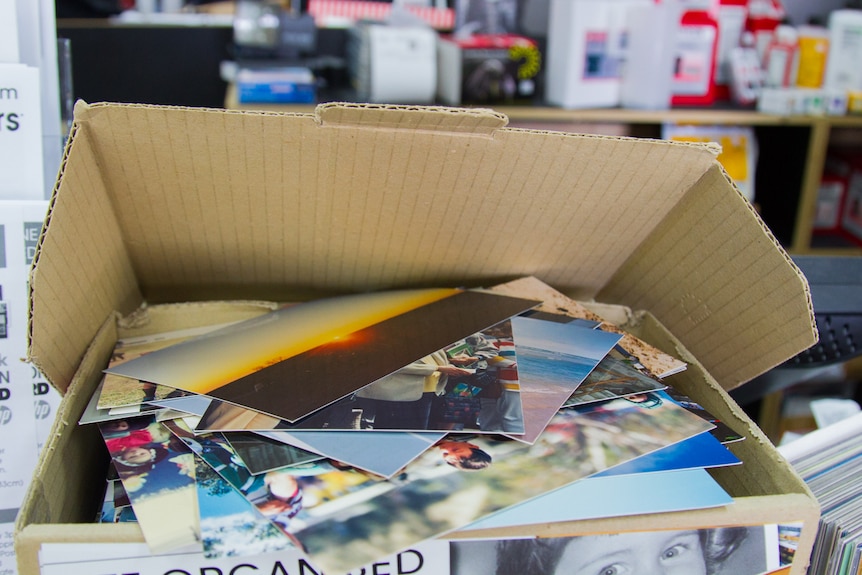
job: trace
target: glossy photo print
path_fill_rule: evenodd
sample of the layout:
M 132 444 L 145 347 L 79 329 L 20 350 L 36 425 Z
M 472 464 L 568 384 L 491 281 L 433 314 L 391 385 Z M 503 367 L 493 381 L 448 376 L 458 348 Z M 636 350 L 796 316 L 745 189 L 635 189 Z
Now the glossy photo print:
M 582 383 L 620 339 L 620 335 L 574 325 L 523 317 L 512 318 L 512 327 L 516 353 L 519 358 L 519 372 L 523 391 L 521 400 L 525 412 L 526 430 L 521 436 L 506 434 L 527 443 L 533 443 L 554 415 L 571 395 Z
M 644 370 L 639 369 L 636 358 L 621 354 L 616 346 L 596 367 L 585 380 L 564 403 L 564 407 L 576 406 L 633 394 L 655 391 L 665 389 L 667 385 Z
M 664 530 L 587 535 L 561 538 L 541 538 L 471 541 L 454 541 L 450 543 L 451 575 L 518 575 L 531 574 L 554 575 L 760 575 L 780 568 L 778 530 L 776 525 L 756 525 L 677 530 Z
M 533 307 L 537 302 L 472 290 L 428 289 L 373 293 L 325 299 L 289 306 L 265 315 L 109 368 L 108 372 L 209 396 L 281 419 L 295 421 L 443 347 Z
M 268 519 L 238 490 L 218 474 L 214 469 L 199 456 L 195 455 L 196 482 L 201 530 L 201 541 L 204 557 L 211 558 L 258 554 L 294 548 L 293 543 L 275 524 Z
M 483 517 L 567 485 L 575 481 L 709 429 L 709 424 L 671 402 L 655 409 L 622 400 L 616 400 L 582 412 L 572 409 L 560 411 L 533 445 L 509 439 L 479 435 L 441 440 L 388 481 L 357 484 L 348 498 L 340 497 L 324 505 L 309 506 L 297 514 L 289 527 L 317 565 L 327 572 L 345 572 L 412 544 L 464 526 Z M 313 483 L 318 490 L 332 480 L 337 485 L 356 472 L 347 470 L 340 475 L 318 476 Z M 333 554 L 327 551 L 336 548 L 341 552 Z
M 98 409 L 105 409 L 133 405 L 138 405 L 152 401 L 184 396 L 190 393 L 149 382 L 113 374 L 107 372 L 103 377 L 102 385 L 97 404 Z M 216 325 L 206 326 L 118 340 L 108 364 L 109 368 L 183 342 L 227 326 L 225 323 Z
M 98 425 L 124 489 L 128 496 L 146 541 L 155 554 L 200 543 L 200 528 L 195 479 L 194 459 L 191 450 L 151 416 L 103 422 Z

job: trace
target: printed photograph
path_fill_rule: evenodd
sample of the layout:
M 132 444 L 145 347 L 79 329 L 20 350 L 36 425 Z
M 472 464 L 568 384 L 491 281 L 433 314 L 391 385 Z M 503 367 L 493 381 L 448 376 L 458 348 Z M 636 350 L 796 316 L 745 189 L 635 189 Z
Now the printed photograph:
M 209 407 L 196 427 L 196 431 L 222 431 L 235 430 L 240 426 L 253 431 L 278 430 L 432 431 L 462 431 L 470 433 L 524 433 L 525 427 L 521 399 L 516 353 L 510 321 L 506 321 L 471 335 L 403 367 L 395 372 L 304 418 L 292 423 L 245 410 L 240 407 L 215 401 Z
M 200 518 L 203 555 L 208 558 L 263 554 L 294 547 L 289 538 L 257 509 L 250 501 L 212 469 L 202 458 L 195 456 L 196 480 Z
M 725 444 L 743 440 L 744 436 L 736 432 L 723 422 L 718 419 L 701 405 L 688 396 L 680 392 L 672 386 L 668 386 L 664 391 L 668 398 L 691 412 L 708 421 L 715 426 L 712 431 L 713 435 L 721 442 Z
M 303 487 L 312 483 L 317 475 L 330 472 L 339 473 L 338 469 L 329 462 L 321 460 L 292 466 L 257 474 L 252 473 L 223 436 L 217 433 L 195 434 L 181 421 L 177 420 L 165 424 L 171 433 L 185 444 L 222 479 L 233 488 L 288 539 L 295 548 L 304 549 L 303 545 L 293 534 L 289 527 L 293 519 L 309 503 L 315 501 L 314 495 L 305 492 Z M 370 481 L 373 477 L 356 471 L 330 488 L 326 496 L 334 497 L 346 494 L 342 489 Z
M 758 575 L 779 568 L 777 532 L 774 525 L 760 525 L 681 530 L 665 530 L 589 535 L 561 538 L 450 541 L 451 575 L 520 575 L 529 574 L 558 575 L 624 574 L 629 575 Z
M 524 317 L 516 317 L 511 320 L 521 383 L 521 401 L 523 405 L 526 427 L 525 434 L 509 436 L 527 443 L 533 443 L 554 415 L 620 339 L 619 335 L 566 323 L 560 323 Z
M 291 306 L 111 367 L 107 372 L 205 395 L 255 411 L 293 422 L 452 343 L 533 307 L 537 302 L 479 291 L 443 289 L 431 289 L 373 293 L 330 298 Z M 345 357 L 362 358 L 356 361 L 344 361 Z
M 212 398 L 195 427 L 195 432 L 261 431 L 277 429 L 281 425 L 291 426 L 290 422 L 263 413 Z
M 799 541 L 801 535 L 802 527 L 801 523 L 795 524 L 778 524 L 779 552 L 780 561 L 782 565 L 791 565 L 798 549 Z
M 639 364 L 635 358 L 621 351 L 616 345 L 563 404 L 567 407 L 587 404 L 592 402 L 601 401 L 632 394 L 643 393 L 665 389 L 666 385 L 643 369 L 639 368 Z
M 435 443 L 447 435 L 446 432 L 376 432 L 371 439 L 364 435 L 346 431 L 262 431 L 258 433 L 274 440 L 298 446 L 320 454 L 348 465 L 385 478 L 391 478 Z
M 322 456 L 291 445 L 268 438 L 252 432 L 227 432 L 222 435 L 233 450 L 246 465 L 252 474 L 257 474 L 284 467 L 312 462 L 321 459 Z
M 128 496 L 146 541 L 155 554 L 200 543 L 200 526 L 195 482 L 193 453 L 150 415 L 99 423 L 99 428 L 125 491 Z
M 188 447 L 195 454 L 202 459 L 215 471 L 230 484 L 241 491 L 248 488 L 253 481 L 253 475 L 246 464 L 221 433 L 215 433 L 195 434 L 183 420 L 164 421 L 165 428 Z
M 509 528 L 515 526 L 540 525 L 552 522 L 572 521 L 720 507 L 732 504 L 734 500 L 703 468 L 656 473 L 605 476 L 601 473 L 582 479 L 521 504 L 511 507 L 470 524 L 465 530 L 495 528 Z M 643 493 L 644 497 L 620 497 L 620 493 Z
M 127 419 L 132 416 L 137 415 L 154 415 L 165 410 L 157 406 L 144 404 L 144 405 L 121 408 L 111 408 L 99 409 L 97 406 L 104 379 L 102 379 L 97 385 L 96 389 L 84 409 L 78 423 L 82 425 L 87 424 L 97 423 L 105 421 Z
M 352 470 L 314 476 L 313 483 L 318 493 L 342 493 L 337 497 L 325 500 L 318 495 L 304 500 L 303 507 L 291 520 L 288 528 L 302 544 L 314 563 L 327 572 L 345 572 L 415 543 L 464 526 L 482 517 L 545 493 L 708 429 L 708 423 L 670 402 L 659 406 L 647 407 L 620 399 L 593 406 L 581 412 L 576 409 L 563 410 L 554 417 L 538 440 L 532 445 L 498 436 L 477 435 L 457 440 L 443 439 L 388 481 L 350 481 L 350 497 L 344 497 L 343 483 L 360 472 Z
M 600 323 L 599 329 L 608 332 L 617 333 L 622 336 L 619 344 L 627 353 L 636 358 L 651 373 L 660 379 L 685 370 L 686 363 L 634 336 L 593 312 L 582 304 L 568 297 L 535 277 L 525 277 L 491 287 L 492 292 L 516 296 L 528 294 L 531 298 L 540 299 L 542 303 L 533 309 L 553 314 L 566 316 L 575 319 L 585 319 Z
M 114 502 L 114 487 L 115 483 L 119 483 L 119 480 L 108 480 L 106 483 L 106 488 L 101 507 L 97 515 L 96 522 L 101 523 L 113 523 L 116 511 L 116 506 Z
M 641 475 L 647 473 L 699 468 L 704 469 L 741 464 L 741 460 L 713 436 L 711 430 L 696 435 L 596 474 L 595 478 L 614 475 L 637 474 Z
M 186 396 L 189 393 L 177 389 L 122 376 L 106 373 L 103 378 L 101 390 L 98 395 L 97 409 L 106 409 L 140 404 L 152 401 Z M 108 364 L 109 368 L 151 353 L 227 326 L 223 323 L 218 325 L 206 326 L 118 340 Z

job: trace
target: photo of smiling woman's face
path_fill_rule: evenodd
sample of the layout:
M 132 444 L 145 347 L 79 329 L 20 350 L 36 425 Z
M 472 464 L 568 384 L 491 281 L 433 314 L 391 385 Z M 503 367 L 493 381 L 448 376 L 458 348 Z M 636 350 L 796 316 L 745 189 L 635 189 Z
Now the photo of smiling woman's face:
M 681 531 L 664 531 L 591 536 L 575 538 L 566 547 L 553 575 L 707 575 L 700 535 L 696 530 Z

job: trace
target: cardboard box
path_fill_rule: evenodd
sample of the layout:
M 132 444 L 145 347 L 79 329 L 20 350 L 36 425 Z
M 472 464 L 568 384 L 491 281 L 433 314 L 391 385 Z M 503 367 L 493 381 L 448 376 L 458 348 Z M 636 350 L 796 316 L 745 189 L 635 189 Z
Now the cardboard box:
M 332 103 L 319 106 L 314 114 L 280 114 L 133 105 L 80 103 L 31 275 L 30 357 L 55 387 L 66 392 L 50 443 L 44 451 L 16 525 L 16 549 L 21 573 L 38 573 L 38 549 L 43 542 L 144 541 L 137 525 L 92 524 L 108 458 L 95 428 L 75 425 L 105 366 L 119 332 L 188 323 L 216 308 L 237 319 L 261 309 L 247 300 L 288 301 L 339 293 L 412 286 L 486 286 L 530 274 L 572 297 L 644 311 L 609 319 L 691 364 L 670 382 L 749 437 L 732 447 L 745 464 L 713 472 L 736 502 L 723 509 L 531 526 L 530 532 L 546 534 L 701 525 L 804 522 L 794 574 L 803 574 L 817 528 L 818 504 L 804 483 L 725 392 L 780 363 L 817 342 L 807 282 L 718 164 L 716 146 L 507 129 L 505 116 L 483 109 L 400 107 Z

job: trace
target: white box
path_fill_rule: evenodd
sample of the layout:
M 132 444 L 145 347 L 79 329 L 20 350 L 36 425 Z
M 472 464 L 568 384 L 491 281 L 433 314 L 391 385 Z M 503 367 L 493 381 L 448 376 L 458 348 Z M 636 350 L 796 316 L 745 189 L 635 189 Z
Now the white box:
M 632 6 L 650 4 L 650 0 L 552 0 L 549 20 L 546 75 L 546 98 L 549 103 L 566 108 L 611 107 L 619 105 L 623 63 L 626 56 L 625 44 L 627 11 Z
M 398 104 L 428 104 L 433 102 L 437 85 L 437 33 L 429 28 L 388 26 L 375 24 L 356 26 L 351 32 L 349 55 L 352 79 L 359 101 Z

